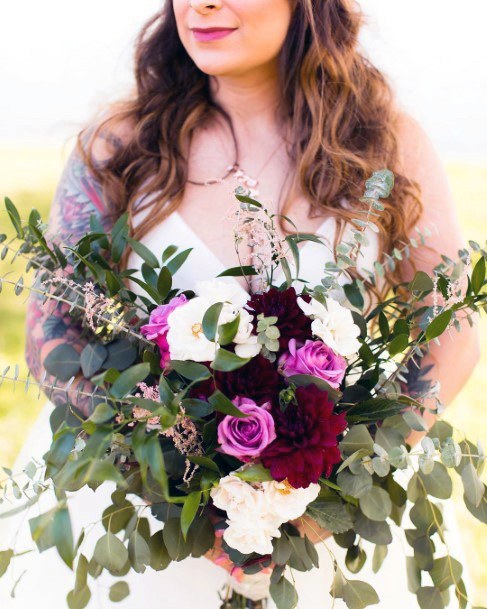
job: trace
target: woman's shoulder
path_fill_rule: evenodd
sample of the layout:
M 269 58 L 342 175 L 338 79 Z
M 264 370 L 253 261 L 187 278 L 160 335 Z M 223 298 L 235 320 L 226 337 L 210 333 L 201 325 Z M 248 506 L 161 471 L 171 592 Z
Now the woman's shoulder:
M 116 115 L 105 116 L 98 120 L 94 121 L 86 126 L 82 133 L 82 142 L 85 149 L 89 147 L 93 162 L 97 164 L 103 164 L 110 160 L 114 154 L 128 145 L 132 138 L 134 132 L 135 126 L 130 119 L 120 118 Z

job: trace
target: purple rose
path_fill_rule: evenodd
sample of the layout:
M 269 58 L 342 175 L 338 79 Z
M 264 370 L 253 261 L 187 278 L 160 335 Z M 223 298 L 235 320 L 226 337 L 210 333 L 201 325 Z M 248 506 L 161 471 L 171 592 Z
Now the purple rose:
M 218 440 L 221 445 L 221 450 L 226 454 L 234 456 L 243 461 L 249 461 L 257 456 L 272 442 L 276 439 L 274 419 L 269 411 L 270 402 L 259 406 L 251 399 L 238 396 L 232 401 L 240 410 L 249 416 L 244 418 L 234 417 L 230 415 L 225 416 L 218 427 Z
M 290 339 L 288 347 L 288 351 L 281 356 L 279 360 L 279 366 L 285 376 L 290 376 L 300 374 L 311 375 L 323 379 L 333 388 L 338 389 L 344 377 L 347 366 L 346 360 L 321 341 L 317 341 L 307 340 L 303 347 L 297 348 L 296 339 Z
M 154 341 L 158 346 L 161 356 L 161 368 L 165 368 L 170 358 L 168 341 L 167 340 L 167 333 L 169 329 L 168 318 L 171 313 L 180 306 L 187 302 L 186 295 L 182 295 L 172 298 L 170 302 L 166 305 L 159 305 L 150 313 L 149 323 L 140 328 L 141 333 L 149 340 Z

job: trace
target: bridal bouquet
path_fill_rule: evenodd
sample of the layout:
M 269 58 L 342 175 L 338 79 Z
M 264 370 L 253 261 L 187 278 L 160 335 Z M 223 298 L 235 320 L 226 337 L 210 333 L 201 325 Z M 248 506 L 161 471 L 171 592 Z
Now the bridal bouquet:
M 484 460 L 482 450 L 439 418 L 429 432 L 421 415 L 428 409 L 439 414 L 438 387 L 425 379 L 428 369 L 420 365 L 431 343 L 447 332 L 461 331 L 461 322 L 486 307 L 485 277 L 487 252 L 474 242 L 455 261 L 445 258 L 432 277 L 419 271 L 411 283 L 393 286 L 387 298 L 370 303 L 370 291 L 393 265 L 426 242 L 424 232 L 376 264 L 372 271 L 357 272 L 361 251 L 393 186 L 393 175 L 385 169 L 368 179 L 350 241 L 341 242 L 319 285 L 311 286 L 300 278 L 299 243 L 320 238 L 297 232 L 280 241 L 271 215 L 242 189 L 235 192 L 239 203 L 235 233 L 236 246 L 245 238 L 259 244 L 258 257 L 213 279 L 198 282 L 194 291 L 174 288 L 172 278 L 191 253 L 169 245 L 160 259 L 129 235 L 126 216 L 122 216 L 107 235 L 92 216 L 92 230 L 71 248 L 47 242 L 46 227 L 35 210 L 24 224 L 11 200 L 5 203 L 21 247 L 17 250 L 36 271 L 37 281 L 30 289 L 60 303 L 87 339 L 82 353 L 63 343 L 47 355 L 44 378 L 23 382 L 66 397 L 51 415 L 52 443 L 41 464 L 31 463 L 26 470 L 31 482 L 21 488 L 9 470 L 3 498 L 27 499 L 11 513 L 27 507 L 53 486 L 59 505 L 29 521 L 32 537 L 41 552 L 53 546 L 77 575 L 67 601 L 69 608 L 83 609 L 90 600 L 89 578 L 97 578 L 104 569 L 118 578 L 130 571 L 163 570 L 173 561 L 206 555 L 233 568 L 229 587 L 221 594 L 222 607 L 235 608 L 271 596 L 279 609 L 292 609 L 298 602 L 291 572 L 315 569 L 319 561 L 314 542 L 328 531 L 346 551 L 346 574 L 334 560 L 335 574 L 330 594 L 356 609 L 380 602 L 371 584 L 354 578 L 367 559 L 362 540 L 374 543 L 373 570 L 381 569 L 395 527 L 403 528 L 412 553 L 406 558 L 410 591 L 417 594 L 419 607 L 444 608 L 452 588 L 462 609 L 469 604 L 460 563 L 450 555 L 439 501 L 451 497 L 453 470 L 461 476 L 467 509 L 482 522 L 487 522 L 487 495 L 480 476 Z M 74 541 L 69 520 L 69 497 L 84 486 L 94 489 L 110 480 L 116 487 L 101 517 L 106 532 L 97 540 L 92 555 L 83 554 L 84 535 Z M 141 271 L 117 268 L 127 246 L 142 258 Z M 110 588 L 110 599 L 121 600 L 129 594 L 127 582 L 119 581 Z M 155 533 L 140 512 L 148 506 L 163 525 Z M 427 432 L 419 448 L 410 448 L 405 441 L 412 430 Z M 0 552 L 0 575 L 6 572 L 15 552 L 7 547 Z M 248 294 L 234 278 L 250 277 L 257 291 Z M 23 280 L 1 279 L 0 287 L 10 283 L 19 295 L 26 287 Z M 274 272 L 280 266 L 286 281 L 274 286 Z M 82 397 L 92 404 L 84 415 L 76 407 Z M 1 378 L 22 381 L 6 368 Z M 4 246 L 5 257 L 13 241 Z

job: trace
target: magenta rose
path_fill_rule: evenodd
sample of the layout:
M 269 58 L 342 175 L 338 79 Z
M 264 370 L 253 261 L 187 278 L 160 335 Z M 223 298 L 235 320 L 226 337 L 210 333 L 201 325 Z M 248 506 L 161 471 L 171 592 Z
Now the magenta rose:
M 218 427 L 218 440 L 221 446 L 221 450 L 226 454 L 234 456 L 245 462 L 259 456 L 262 451 L 272 442 L 276 439 L 274 419 L 269 411 L 270 402 L 259 406 L 251 399 L 237 396 L 232 402 L 242 411 L 249 416 L 244 418 L 234 417 L 230 415 L 225 416 Z
M 333 388 L 338 389 L 344 377 L 347 366 L 346 360 L 321 341 L 317 341 L 307 340 L 303 347 L 297 348 L 296 339 L 290 339 L 288 347 L 288 351 L 281 356 L 279 360 L 279 366 L 285 376 L 290 376 L 300 374 L 311 375 L 323 379 Z
M 169 346 L 167 340 L 167 333 L 169 329 L 168 318 L 171 313 L 180 306 L 187 302 L 186 295 L 182 295 L 172 298 L 168 304 L 158 306 L 150 313 L 149 323 L 140 328 L 141 333 L 149 340 L 154 341 L 158 346 L 161 356 L 161 367 L 164 369 L 170 359 Z

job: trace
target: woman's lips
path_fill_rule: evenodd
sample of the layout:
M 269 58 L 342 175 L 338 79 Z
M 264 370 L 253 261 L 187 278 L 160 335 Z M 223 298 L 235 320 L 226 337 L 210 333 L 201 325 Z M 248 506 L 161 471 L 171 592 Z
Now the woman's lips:
M 208 41 L 217 40 L 225 37 L 229 35 L 235 31 L 235 28 L 215 28 L 201 29 L 193 28 L 192 31 L 196 40 L 201 42 Z

